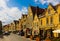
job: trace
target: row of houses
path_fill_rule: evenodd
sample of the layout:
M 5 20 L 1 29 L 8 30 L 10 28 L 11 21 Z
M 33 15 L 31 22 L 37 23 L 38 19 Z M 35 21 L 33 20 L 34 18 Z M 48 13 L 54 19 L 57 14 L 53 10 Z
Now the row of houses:
M 11 23 L 6 25 L 2 26 L 2 30 L 5 34 L 6 33 L 18 31 L 20 30 L 19 25 L 19 21 L 17 20 L 13 20 L 15 21 Z
M 22 29 L 24 31 L 24 35 L 27 36 L 27 35 L 31 35 L 35 36 L 36 35 L 40 35 L 41 37 L 45 37 L 45 38 L 49 35 L 51 37 L 55 36 L 53 37 L 59 37 L 60 35 L 60 34 L 54 33 L 52 32 L 55 30 L 59 30 L 60 28 L 60 4 L 59 4 L 55 6 L 54 7 L 51 3 L 50 5 L 49 3 L 48 8 L 43 9 L 38 7 L 39 6 L 33 7 L 35 6 L 29 6 L 28 9 L 28 14 L 22 14 L 21 20 L 20 18 L 17 22 L 17 20 L 14 20 L 14 22 L 10 24 L 3 26 L 3 32 L 8 32 L 6 31 L 11 32 L 15 31 L 20 32 Z
M 23 30 L 27 30 L 25 29 L 27 28 L 31 29 L 27 32 L 31 32 L 30 33 L 31 34 L 34 36 L 35 35 L 39 35 L 45 37 L 43 36 L 48 36 L 50 33 L 50 37 L 55 36 L 53 37 L 57 37 L 60 36 L 56 34 L 58 33 L 53 33 L 54 30 L 59 30 L 60 28 L 60 4 L 59 4 L 55 6 L 54 7 L 51 3 L 50 5 L 49 3 L 48 8 L 43 9 L 38 7 L 37 5 L 37 7 L 31 6 L 29 6 L 28 10 L 28 14 L 27 15 L 23 15 L 21 19 L 22 20 L 22 24 L 21 22 Z M 25 16 L 25 17 L 24 18 L 24 16 Z M 31 31 L 31 30 L 32 30 L 33 31 Z

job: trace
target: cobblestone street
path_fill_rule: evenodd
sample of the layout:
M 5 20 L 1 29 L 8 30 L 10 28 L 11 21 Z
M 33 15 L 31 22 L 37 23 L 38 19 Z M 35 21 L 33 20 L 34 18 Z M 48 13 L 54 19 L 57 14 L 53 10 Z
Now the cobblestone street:
M 0 37 L 0 41 L 34 41 L 36 40 L 31 40 L 28 38 L 23 37 L 25 36 L 21 36 L 14 34 L 10 33 L 12 34 L 8 36 L 2 36 L 5 38 L 1 39 Z

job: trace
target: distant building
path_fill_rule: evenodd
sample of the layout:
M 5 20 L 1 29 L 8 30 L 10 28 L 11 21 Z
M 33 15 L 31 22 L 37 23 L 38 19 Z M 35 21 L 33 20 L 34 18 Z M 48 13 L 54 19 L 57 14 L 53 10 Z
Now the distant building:
M 19 29 L 19 20 L 14 20 L 15 26 L 15 31 L 17 31 L 18 33 Z
M 21 29 L 25 30 L 26 29 L 26 25 L 27 21 L 26 22 L 27 18 L 27 15 L 25 13 L 24 15 L 22 14 L 21 24 L 22 28 Z
M 9 31 L 9 26 L 8 25 L 4 25 L 3 28 L 3 33 L 8 33 Z

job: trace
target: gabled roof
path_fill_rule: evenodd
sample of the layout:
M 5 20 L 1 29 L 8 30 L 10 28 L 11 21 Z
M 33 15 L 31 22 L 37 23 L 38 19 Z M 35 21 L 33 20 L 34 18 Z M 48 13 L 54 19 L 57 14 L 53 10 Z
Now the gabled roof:
M 57 9 L 58 6 L 60 6 L 60 3 L 56 5 L 55 8 Z
M 60 6 L 60 3 L 56 5 L 56 6 Z
M 18 20 L 14 20 L 15 25 L 16 24 L 20 22 Z
M 56 6 L 53 6 L 50 2 L 48 6 L 51 5 L 52 6 L 54 10 L 56 10 Z
M 21 20 L 20 18 L 19 20 Z
M 54 9 L 55 11 L 59 5 L 60 7 L 60 3 L 54 6 L 50 3 L 49 5 L 51 5 Z
M 23 19 L 25 15 L 27 18 L 27 14 L 22 14 Z
M 35 15 L 34 20 L 34 22 L 38 22 L 38 18 L 36 13 Z
M 37 6 L 30 6 L 33 14 L 33 19 L 36 13 L 39 18 L 39 15 L 45 15 L 45 13 L 47 9 L 48 8 L 42 9 L 44 8 L 40 8 Z M 48 7 L 50 4 L 55 11 L 56 11 L 57 7 L 60 6 L 60 4 L 59 4 L 55 6 L 50 3 L 49 3 Z
M 2 27 L 7 27 L 5 26 L 9 27 L 9 25 L 5 25 Z
M 45 9 L 40 8 L 37 6 L 38 7 L 30 6 L 33 14 L 33 18 L 34 17 L 36 13 L 39 18 L 39 15 L 43 15 L 43 11 L 44 13 Z

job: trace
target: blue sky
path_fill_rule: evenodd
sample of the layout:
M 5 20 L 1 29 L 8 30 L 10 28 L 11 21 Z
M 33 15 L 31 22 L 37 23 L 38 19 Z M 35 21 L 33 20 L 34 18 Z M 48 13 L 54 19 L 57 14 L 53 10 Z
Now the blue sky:
M 54 5 L 58 4 L 60 1 L 60 0 L 9 0 L 8 5 L 10 7 L 17 7 L 21 10 L 24 8 L 22 7 L 26 7 L 28 10 L 29 5 L 35 6 L 39 6 L 41 8 L 47 8 L 49 3 L 53 4 Z
M 37 4 L 39 3 L 35 3 L 35 0 L 11 0 L 8 2 L 8 6 L 11 7 L 16 6 L 20 9 L 22 9 L 22 7 L 24 7 L 28 8 L 29 5 L 35 6 L 39 6 L 41 8 L 47 8 L 48 5 L 46 4 L 42 5 L 41 3 Z M 39 2 L 38 0 L 37 2 Z

